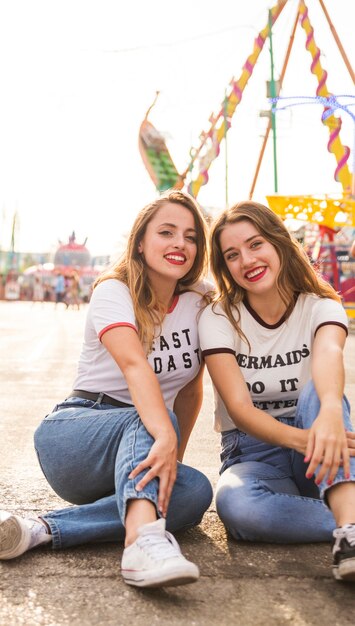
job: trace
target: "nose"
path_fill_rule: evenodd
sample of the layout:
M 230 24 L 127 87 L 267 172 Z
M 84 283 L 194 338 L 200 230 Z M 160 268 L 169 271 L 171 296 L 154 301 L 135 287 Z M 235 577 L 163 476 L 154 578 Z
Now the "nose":
M 174 244 L 173 244 L 175 248 L 179 248 L 180 249 L 185 247 L 185 239 L 183 233 L 176 233 L 174 240 Z
M 252 253 L 248 250 L 244 250 L 240 252 L 241 257 L 242 267 L 245 268 L 250 267 L 254 262 L 254 258 Z

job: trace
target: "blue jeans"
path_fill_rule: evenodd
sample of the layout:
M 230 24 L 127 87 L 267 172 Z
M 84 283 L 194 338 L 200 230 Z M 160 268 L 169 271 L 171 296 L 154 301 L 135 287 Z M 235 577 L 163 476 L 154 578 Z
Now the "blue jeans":
M 148 470 L 143 471 L 134 479 L 127 479 L 130 472 L 138 463 L 146 458 L 154 440 L 143 425 L 135 408 L 117 408 L 111 405 L 71 397 L 55 407 L 53 412 L 46 417 L 35 432 L 35 446 L 39 462 L 47 481 L 58 495 L 76 506 L 52 512 L 42 516 L 52 531 L 54 548 L 64 548 L 90 542 L 111 542 L 124 539 L 125 533 L 124 524 L 127 500 L 139 498 L 148 499 L 157 506 L 159 480 L 155 479 L 149 482 L 142 491 L 136 492 L 135 486 Z M 172 531 L 189 528 L 200 522 L 212 499 L 212 488 L 207 478 L 198 470 L 179 463 L 176 481 L 174 485 L 167 516 L 167 528 Z M 178 428 L 176 416 L 170 411 L 170 417 L 178 435 Z
M 238 540 L 284 543 L 313 542 L 330 541 L 335 524 L 334 518 L 324 501 L 325 492 L 329 487 L 324 479 L 318 488 L 313 479 L 306 479 L 305 474 L 307 467 L 301 454 L 291 449 L 273 446 L 248 435 L 237 429 L 222 433 L 221 476 L 217 484 L 216 499 L 217 511 L 221 519 L 234 538 Z M 309 429 L 318 414 L 320 405 L 313 383 L 309 382 L 300 393 L 295 419 L 279 418 L 282 422 L 301 428 Z M 349 402 L 344 397 L 343 404 L 343 418 L 346 429 L 352 431 Z M 343 470 L 340 466 L 333 484 L 345 481 Z M 355 458 L 351 457 L 351 480 L 355 482 Z

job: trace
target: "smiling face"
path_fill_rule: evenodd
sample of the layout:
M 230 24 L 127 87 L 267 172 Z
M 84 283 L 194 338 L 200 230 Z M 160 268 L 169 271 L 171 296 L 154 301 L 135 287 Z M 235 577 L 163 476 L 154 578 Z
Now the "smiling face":
M 220 235 L 220 248 L 225 263 L 232 277 L 237 284 L 248 292 L 249 302 L 254 297 L 270 295 L 278 296 L 276 283 L 280 270 L 280 261 L 274 246 L 261 235 L 250 220 L 242 220 L 237 222 L 227 224 L 223 229 Z
M 144 235 L 138 246 L 138 252 L 143 255 L 148 276 L 153 284 L 157 281 L 171 281 L 175 283 L 189 272 L 195 261 L 197 249 L 197 235 L 193 213 L 181 204 L 167 202 L 156 212 L 148 224 Z

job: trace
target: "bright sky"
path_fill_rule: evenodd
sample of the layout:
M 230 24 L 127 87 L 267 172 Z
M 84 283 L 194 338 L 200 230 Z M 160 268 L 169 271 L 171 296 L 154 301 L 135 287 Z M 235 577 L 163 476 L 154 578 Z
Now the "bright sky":
M 6 250 L 10 244 L 11 223 L 16 210 L 19 217 L 15 249 L 22 251 L 51 251 L 75 229 L 79 244 L 88 236 L 88 246 L 93 254 L 109 254 L 114 252 L 122 235 L 128 231 L 137 211 L 156 196 L 156 190 L 145 169 L 138 150 L 138 129 L 158 89 L 162 93 L 149 118 L 158 129 L 166 134 L 168 146 L 179 171 L 187 167 L 190 147 L 197 146 L 200 132 L 207 129 L 210 113 L 218 111 L 232 77 L 238 79 L 247 56 L 252 52 L 254 39 L 267 22 L 267 11 L 277 1 L 267 0 L 137 0 L 131 3 L 119 0 L 0 0 L 0 247 Z M 300 106 L 277 115 L 279 193 L 341 192 L 341 186 L 334 181 L 335 157 L 327 152 L 328 132 L 320 121 L 321 105 Z M 258 112 L 268 107 L 265 83 L 270 77 L 270 57 L 267 43 L 234 116 L 228 136 L 228 186 L 230 203 L 247 198 L 252 182 L 266 122 Z M 318 0 L 306 0 L 317 43 L 322 52 L 321 61 L 328 73 L 327 87 L 335 94 L 355 94 L 354 87 L 332 36 Z M 315 95 L 317 80 L 310 72 L 311 56 L 305 49 L 305 33 L 299 25 L 284 84 L 283 95 Z M 324 0 L 350 62 L 355 60 L 354 26 L 355 0 Z M 202 205 L 223 209 L 225 204 L 225 153 L 223 144 L 221 153 L 210 169 L 210 182 L 201 189 L 198 199 Z M 280 73 L 298 1 L 290 0 L 274 27 L 275 75 Z M 254 196 L 256 200 L 265 202 L 265 195 L 273 192 L 272 145 L 270 141 Z M 352 149 L 355 131 L 354 121 L 344 113 L 341 139 Z

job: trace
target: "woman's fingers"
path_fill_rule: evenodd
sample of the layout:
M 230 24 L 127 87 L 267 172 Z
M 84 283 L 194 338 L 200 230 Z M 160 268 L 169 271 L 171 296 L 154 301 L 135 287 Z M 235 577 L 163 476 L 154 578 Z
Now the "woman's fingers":
M 151 469 L 147 471 L 143 478 L 139 481 L 135 487 L 135 490 L 139 492 L 143 490 L 148 483 L 152 480 L 157 477 L 157 473 L 155 469 L 151 467 Z
M 158 506 L 159 510 L 164 517 L 166 517 L 172 491 L 176 478 L 176 472 L 170 472 L 170 474 L 165 474 L 160 480 L 159 487 L 158 502 Z
M 315 473 L 319 466 L 319 470 L 316 475 L 315 481 L 318 486 L 322 480 L 326 479 L 328 485 L 331 485 L 335 479 L 340 466 L 343 466 L 345 478 L 349 478 L 350 474 L 350 453 L 346 440 L 343 444 L 339 443 L 338 445 L 324 445 L 318 444 L 315 449 L 308 468 L 306 476 L 309 478 Z
M 143 461 L 138 464 L 131 472 L 128 477 L 129 479 L 133 479 L 137 476 L 145 469 L 149 467 L 150 467 L 151 463 L 148 454 L 148 457 Z
M 322 443 L 318 443 L 313 454 L 309 468 L 314 475 L 319 465 L 319 470 L 316 476 L 315 481 L 317 485 L 327 476 L 332 467 L 333 462 L 334 452 L 333 448 L 326 448 Z
M 323 415 L 321 419 L 320 415 L 312 426 L 308 439 L 305 460 L 309 465 L 305 476 L 310 479 L 316 472 L 315 481 L 318 486 L 325 479 L 330 487 L 335 479 L 340 466 L 344 467 L 344 474 L 347 479 L 350 474 L 350 456 L 355 456 L 355 433 L 349 431 L 345 432 L 342 421 Z
M 327 476 L 326 475 L 327 480 L 327 484 L 330 485 L 332 484 L 335 478 L 340 465 L 341 457 L 341 448 L 336 448 L 334 451 L 333 458 Z
M 348 446 L 346 441 L 343 447 L 342 452 L 342 458 L 344 475 L 346 479 L 350 479 L 350 455 Z M 355 455 L 355 451 L 354 449 L 352 457 L 353 456 Z
M 158 504 L 158 510 L 165 518 L 168 505 L 168 492 L 169 478 L 167 474 L 164 474 L 159 481 Z
M 306 452 L 304 460 L 306 463 L 310 461 L 311 461 L 313 454 L 314 450 L 315 440 L 314 433 L 310 430 L 307 445 Z M 314 469 L 312 472 L 312 470 L 311 463 L 307 470 L 306 475 L 307 478 L 311 478 L 314 473 Z
M 149 482 L 155 478 L 159 478 L 158 506 L 159 512 L 164 516 L 166 516 L 169 503 L 172 491 L 176 478 L 177 468 L 177 464 L 171 456 L 171 454 L 168 459 L 162 459 L 154 453 L 150 452 L 146 459 L 139 463 L 131 472 L 128 477 L 130 480 L 136 478 L 139 474 L 145 470 L 148 470 L 145 474 L 139 481 L 135 487 L 136 491 L 142 491 Z

